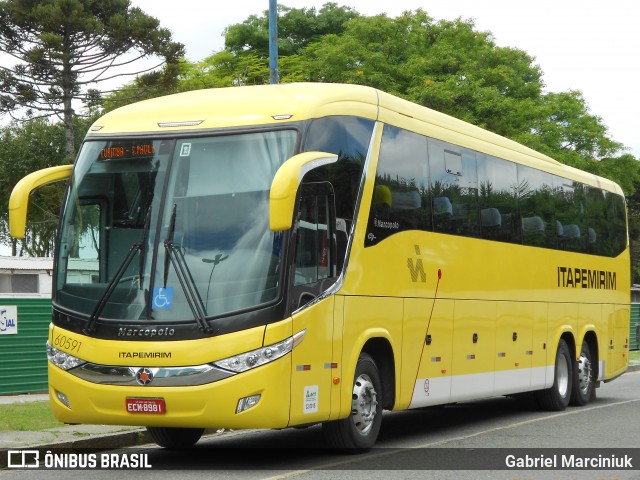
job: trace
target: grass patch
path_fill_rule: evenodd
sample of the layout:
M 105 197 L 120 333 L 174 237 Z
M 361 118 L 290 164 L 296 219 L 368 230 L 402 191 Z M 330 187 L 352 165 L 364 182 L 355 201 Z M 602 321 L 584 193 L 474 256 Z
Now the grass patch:
M 53 415 L 48 401 L 35 401 L 2 406 L 2 416 L 0 416 L 0 430 L 13 431 L 39 431 L 64 425 L 57 421 Z
M 636 350 L 634 351 L 630 351 L 629 354 L 629 360 L 632 361 L 640 361 L 640 350 Z

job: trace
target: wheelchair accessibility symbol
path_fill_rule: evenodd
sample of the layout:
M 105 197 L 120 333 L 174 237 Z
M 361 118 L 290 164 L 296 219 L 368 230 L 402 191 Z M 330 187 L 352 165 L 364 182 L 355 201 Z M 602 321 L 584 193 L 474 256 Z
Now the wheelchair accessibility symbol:
M 153 291 L 153 295 L 152 304 L 154 309 L 168 309 L 172 308 L 173 304 L 173 287 L 167 287 L 166 288 L 160 287 L 155 287 Z

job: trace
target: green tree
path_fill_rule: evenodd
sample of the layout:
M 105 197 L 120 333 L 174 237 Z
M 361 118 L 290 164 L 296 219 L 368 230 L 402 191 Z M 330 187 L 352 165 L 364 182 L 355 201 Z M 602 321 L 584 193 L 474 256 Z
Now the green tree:
M 135 75 L 141 73 L 140 69 L 132 70 L 142 58 L 157 58 L 158 64 L 145 68 L 152 71 L 164 63 L 174 64 L 184 53 L 184 45 L 172 41 L 170 31 L 159 27 L 159 21 L 136 8 L 131 8 L 129 0 L 0 0 L 0 51 L 13 59 L 14 66 L 0 66 L 0 112 L 14 114 L 21 107 L 25 108 L 28 117 L 42 117 L 57 116 L 63 123 L 65 136 L 64 155 L 71 160 L 75 155 L 74 140 L 74 100 L 95 102 L 100 93 L 89 86 L 125 75 Z
M 314 8 L 293 9 L 282 5 L 278 5 L 278 44 L 279 56 L 285 57 L 297 53 L 311 42 L 329 34 L 339 34 L 343 32 L 348 21 L 361 15 L 349 7 L 340 7 L 335 3 L 327 3 L 318 11 Z M 242 23 L 229 26 L 225 32 L 225 50 L 239 56 L 249 53 L 264 58 L 269 58 L 269 10 L 263 12 L 262 16 L 252 15 Z
M 591 114 L 582 93 L 578 91 L 569 91 L 558 93 L 548 93 L 542 96 L 534 106 L 535 115 L 531 119 L 528 129 L 513 135 L 514 139 L 530 146 L 535 149 L 551 156 L 560 162 L 595 173 L 599 173 L 598 161 L 605 159 L 622 152 L 623 146 L 609 137 L 607 129 L 600 117 Z
M 309 34 L 303 42 L 290 42 L 280 49 L 280 81 L 316 81 L 365 84 L 408 99 L 417 103 L 451 115 L 533 147 L 561 161 L 581 168 L 596 169 L 594 162 L 621 153 L 622 145 L 610 139 L 601 118 L 591 114 L 581 92 L 544 93 L 543 71 L 526 52 L 515 48 L 497 47 L 491 33 L 477 31 L 472 20 L 436 21 L 421 9 L 393 18 L 382 15 L 366 17 L 357 14 L 339 17 L 345 22 L 328 31 L 312 25 L 313 21 L 319 22 L 320 17 L 305 16 L 304 31 L 324 33 L 316 35 Z M 267 17 L 253 16 L 241 24 L 227 28 L 226 50 L 205 60 L 198 68 L 199 74 L 185 77 L 184 81 L 194 88 L 268 82 L 267 47 Z M 300 11 L 283 9 L 286 14 L 279 17 L 279 26 L 285 15 L 301 15 Z
M 476 31 L 472 20 L 435 21 L 422 10 L 392 18 L 382 15 L 358 18 L 348 22 L 346 30 L 340 35 L 327 35 L 308 45 L 300 54 L 297 62 L 292 61 L 288 69 L 281 68 L 282 79 L 353 83 L 369 85 L 510 137 L 523 130 L 531 121 L 531 107 L 540 98 L 542 86 L 540 69 L 526 53 L 517 49 L 497 47 L 490 33 Z
M 184 81 L 198 74 L 199 64 L 193 64 L 181 59 L 173 64 L 165 64 L 160 70 L 139 75 L 133 81 L 106 95 L 95 99 L 95 104 L 100 112 L 105 113 L 119 107 L 144 100 L 174 93 L 184 90 Z M 206 87 L 200 86 L 191 89 L 197 89 Z
M 61 123 L 53 124 L 45 119 L 35 119 L 27 122 L 13 122 L 0 132 L 0 176 L 7 187 L 0 189 L 0 203 L 5 207 L 0 210 L 0 243 L 11 246 L 12 255 L 43 256 L 51 256 L 59 208 L 63 192 L 61 183 L 44 187 L 34 192 L 30 199 L 29 219 L 24 240 L 10 238 L 8 230 L 8 212 L 7 207 L 12 187 L 24 176 L 36 170 L 65 163 L 64 143 L 65 133 Z
M 181 91 L 194 89 L 263 84 L 269 83 L 269 17 L 267 10 L 260 16 L 254 14 L 242 23 L 229 26 L 225 32 L 225 49 L 212 55 L 197 63 L 185 66 L 181 72 L 179 85 L 172 91 Z M 295 9 L 280 5 L 278 9 L 278 34 L 279 68 L 281 72 L 299 68 L 298 56 L 310 44 L 327 36 L 342 34 L 351 20 L 359 18 L 360 14 L 348 7 L 340 7 L 333 3 L 327 3 L 318 10 L 314 8 Z M 297 79 L 290 74 L 282 81 L 293 81 Z

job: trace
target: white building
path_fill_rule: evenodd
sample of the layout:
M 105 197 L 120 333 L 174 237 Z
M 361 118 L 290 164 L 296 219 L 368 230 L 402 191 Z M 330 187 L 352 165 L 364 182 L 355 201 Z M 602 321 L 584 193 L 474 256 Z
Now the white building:
M 27 297 L 31 298 L 36 297 L 51 297 L 52 287 L 52 278 L 53 258 L 37 258 L 0 256 L 0 297 L 8 298 L 17 297 Z

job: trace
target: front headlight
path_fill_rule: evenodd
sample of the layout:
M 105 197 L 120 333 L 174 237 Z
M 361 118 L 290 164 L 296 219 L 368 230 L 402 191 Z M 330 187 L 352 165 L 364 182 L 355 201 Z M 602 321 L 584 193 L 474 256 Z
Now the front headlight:
M 49 361 L 58 367 L 64 370 L 69 370 L 85 363 L 85 361 L 67 353 L 57 349 L 54 347 L 47 341 L 46 345 L 47 349 L 47 356 Z
M 280 358 L 288 353 L 303 340 L 306 330 L 304 330 L 278 343 L 267 346 L 254 350 L 213 362 L 213 365 L 222 369 L 240 373 L 265 364 Z

